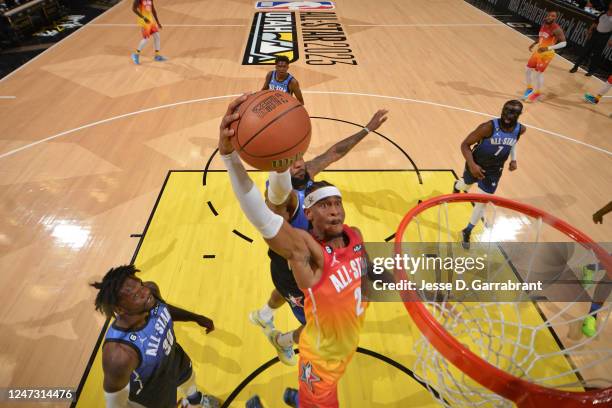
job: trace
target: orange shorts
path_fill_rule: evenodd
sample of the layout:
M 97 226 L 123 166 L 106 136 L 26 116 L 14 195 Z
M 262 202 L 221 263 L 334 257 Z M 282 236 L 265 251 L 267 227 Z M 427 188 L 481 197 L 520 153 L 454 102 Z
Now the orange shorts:
M 156 23 L 150 23 L 143 26 L 142 27 L 142 35 L 144 39 L 148 38 L 153 34 L 159 31 L 158 27 Z
M 534 69 L 539 72 L 544 72 L 549 64 L 553 59 L 555 54 L 554 51 L 550 51 L 539 53 L 536 50 L 532 55 L 528 61 L 527 67 Z
M 300 352 L 299 365 L 299 386 L 298 395 L 300 408 L 337 408 L 339 405 L 337 395 L 337 385 L 354 353 L 349 356 L 344 360 L 322 361 L 318 359 L 310 358 Z

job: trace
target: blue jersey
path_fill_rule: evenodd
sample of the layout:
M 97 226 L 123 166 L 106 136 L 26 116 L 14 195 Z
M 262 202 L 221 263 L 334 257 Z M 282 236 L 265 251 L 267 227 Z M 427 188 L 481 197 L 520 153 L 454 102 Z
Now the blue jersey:
M 165 303 L 158 301 L 157 305 L 151 309 L 145 326 L 141 329 L 136 331 L 119 328 L 113 323 L 108 330 L 105 337 L 105 342 L 118 342 L 132 347 L 137 353 L 139 357 L 139 365 L 132 373 L 130 379 L 130 400 L 140 403 L 148 407 L 167 407 L 176 405 L 176 387 L 189 378 L 191 371 L 191 362 L 180 346 L 176 343 L 172 319 L 168 308 Z
M 308 180 L 305 185 L 303 189 L 293 189 L 297 194 L 298 202 L 294 212 L 291 217 L 288 221 L 293 227 L 308 231 L 309 229 L 309 222 L 304 212 L 304 206 L 303 206 L 305 195 L 305 189 L 314 183 L 312 180 Z M 266 189 L 269 185 L 269 181 L 266 181 Z
M 291 93 L 289 89 L 289 84 L 292 79 L 293 78 L 291 74 L 287 74 L 287 78 L 283 81 L 282 82 L 277 80 L 276 77 L 276 71 L 272 71 L 271 76 L 271 78 L 268 87 L 269 90 L 275 90 L 282 91 L 287 93 Z
M 486 174 L 497 174 L 502 172 L 504 164 L 509 157 L 511 149 L 518 141 L 520 137 L 521 124 L 517 123 L 515 128 L 510 132 L 506 132 L 502 130 L 499 124 L 499 119 L 493 119 L 493 131 L 492 135 L 481 140 L 472 150 L 474 160 L 478 165 L 484 169 Z

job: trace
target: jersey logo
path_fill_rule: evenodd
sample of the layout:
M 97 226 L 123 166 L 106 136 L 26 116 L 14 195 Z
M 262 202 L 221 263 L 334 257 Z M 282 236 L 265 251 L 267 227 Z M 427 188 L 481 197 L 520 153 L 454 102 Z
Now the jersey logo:
M 308 362 L 307 363 L 302 365 L 302 371 L 300 377 L 300 381 L 302 381 L 306 384 L 312 394 L 313 390 L 313 383 L 320 382 L 320 378 L 316 375 L 313 373 L 311 364 L 312 363 Z
M 358 252 L 362 250 L 362 246 L 363 245 L 360 244 L 356 245 L 353 249 L 354 252 Z
M 330 266 L 333 266 L 339 263 L 340 263 L 336 258 L 336 253 L 333 253 L 333 256 L 332 261 Z
M 137 339 L 138 341 L 138 337 L 135 333 L 131 333 L 129 336 L 129 338 L 132 342 L 136 342 Z
M 304 308 L 303 301 L 303 296 L 295 297 L 294 296 L 290 294 L 288 298 L 287 299 L 291 304 L 297 307 L 299 307 Z
M 325 246 L 325 249 L 328 254 L 332 254 L 333 251 L 331 247 L 329 246 Z

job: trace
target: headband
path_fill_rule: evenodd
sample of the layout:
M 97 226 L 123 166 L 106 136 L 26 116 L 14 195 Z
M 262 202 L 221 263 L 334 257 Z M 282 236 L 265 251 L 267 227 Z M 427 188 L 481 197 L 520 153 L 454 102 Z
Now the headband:
M 307 195 L 304 200 L 304 208 L 310 208 L 319 201 L 328 197 L 335 196 L 342 197 L 340 191 L 336 187 L 332 186 L 325 186 L 327 187 L 320 188 Z

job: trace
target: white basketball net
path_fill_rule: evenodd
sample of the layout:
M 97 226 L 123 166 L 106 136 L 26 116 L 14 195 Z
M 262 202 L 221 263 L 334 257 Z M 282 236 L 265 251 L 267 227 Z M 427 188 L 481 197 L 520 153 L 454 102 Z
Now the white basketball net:
M 482 359 L 514 376 L 546 387 L 572 391 L 584 391 L 589 388 L 606 388 L 612 386 L 612 330 L 608 325 L 611 306 L 607 301 L 597 312 L 597 330 L 594 336 L 588 337 L 581 332 L 583 321 L 589 314 L 590 303 L 571 301 L 562 303 L 544 302 L 475 302 L 448 300 L 448 294 L 437 293 L 435 303 L 431 296 L 423 300 L 428 310 L 449 333 Z M 496 407 L 515 406 L 509 401 L 478 384 L 447 360 L 425 337 L 421 336 L 415 343 L 415 357 L 414 371 L 442 405 L 452 407 Z M 500 241 L 516 241 L 516 236 L 500 236 L 512 231 L 512 227 L 502 227 L 511 220 L 521 225 L 521 241 L 530 235 L 533 249 L 532 254 L 508 254 L 509 260 L 518 260 L 524 264 L 528 274 L 537 273 L 538 258 L 542 256 L 542 239 L 568 241 L 568 237 L 548 226 L 539 219 L 535 219 L 516 211 L 504 209 L 489 203 L 486 209 L 484 231 L 472 233 L 472 241 L 486 242 L 487 251 L 500 251 Z M 457 220 L 449 218 L 449 207 L 469 205 L 465 203 L 443 203 L 416 216 L 405 231 L 402 241 L 443 242 L 457 242 L 456 232 L 467 223 L 466 219 Z M 576 273 L 580 273 L 580 265 L 597 264 L 597 259 L 591 251 L 585 250 L 572 256 L 567 268 L 577 269 Z M 596 265 L 593 275 L 591 293 L 606 273 Z M 508 269 L 508 265 L 497 266 L 490 264 L 489 273 L 501 273 L 502 268 Z M 438 231 L 430 225 L 436 225 L 437 218 Z

